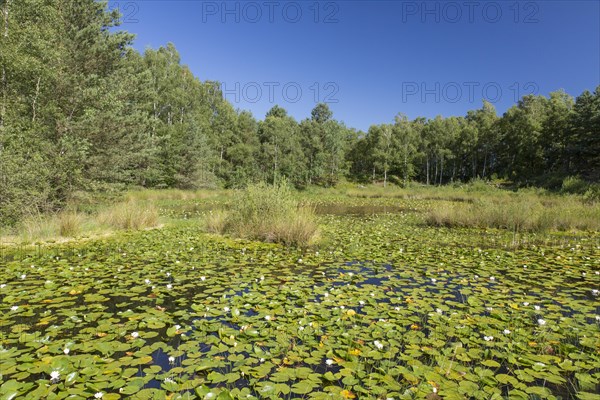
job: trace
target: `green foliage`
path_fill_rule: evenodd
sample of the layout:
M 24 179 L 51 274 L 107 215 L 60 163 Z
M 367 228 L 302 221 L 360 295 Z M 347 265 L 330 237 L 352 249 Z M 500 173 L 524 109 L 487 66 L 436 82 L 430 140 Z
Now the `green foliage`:
M 562 183 L 561 192 L 569 194 L 582 194 L 586 192 L 589 186 L 589 183 L 576 176 L 569 176 L 564 179 Z

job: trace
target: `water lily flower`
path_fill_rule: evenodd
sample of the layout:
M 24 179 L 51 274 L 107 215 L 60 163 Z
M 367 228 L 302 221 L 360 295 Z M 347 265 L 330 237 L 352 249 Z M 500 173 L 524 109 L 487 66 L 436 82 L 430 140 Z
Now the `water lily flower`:
M 495 338 L 492 336 L 484 336 L 484 340 L 487 341 L 491 341 Z
M 537 311 L 538 311 L 542 308 L 538 305 L 534 305 L 534 309 Z
M 298 263 L 302 263 L 303 262 L 302 258 L 299 258 L 298 261 Z
M 146 280 L 144 282 L 148 285 L 152 282 L 148 279 L 144 279 Z
M 383 349 L 383 347 L 384 347 L 382 343 L 377 340 L 376 341 L 375 339 L 374 344 L 379 350 Z
M 102 392 L 98 392 L 93 396 L 97 399 L 101 399 L 102 398 L 104 394 Z
M 227 312 L 231 311 L 230 310 L 230 308 L 228 307 L 224 307 L 224 311 Z
M 326 298 L 330 295 L 328 293 L 324 293 L 324 297 Z
M 582 277 L 585 277 L 587 275 L 586 272 L 582 272 Z
M 177 330 L 180 330 L 181 329 L 181 325 L 176 325 L 173 327 Z
M 265 278 L 264 275 L 261 275 L 260 280 L 263 281 L 264 281 Z
M 596 316 L 595 317 L 596 321 L 600 321 L 600 316 L 598 315 Z
M 19 307 L 15 305 L 16 306 L 13 306 L 11 307 L 11 311 L 17 311 Z
M 261 362 L 265 362 L 265 359 L 264 358 L 260 358 L 259 362 L 260 361 Z
M 439 314 L 442 314 L 443 312 L 440 308 L 436 308 L 436 312 Z
M 206 277 L 204 276 L 202 276 L 200 277 L 201 281 L 205 281 L 206 279 Z
M 50 375 L 51 381 L 58 381 L 60 378 L 60 374 L 58 370 L 53 370 Z
M 431 282 L 434 283 L 438 282 L 437 281 L 435 278 L 431 278 Z
M 529 304 L 529 302 L 523 302 L 523 306 L 527 307 Z
M 168 361 L 170 364 L 174 364 L 175 360 L 176 359 L 172 356 L 169 356 Z
M 540 326 L 542 326 L 546 324 L 546 321 L 543 319 L 538 319 L 537 321 Z
M 395 307 L 394 310 L 396 311 L 400 311 L 400 307 Z
M 271 320 L 271 316 L 269 315 L 267 315 L 263 318 L 268 321 Z
M 600 293 L 600 291 L 597 289 L 592 289 L 592 295 L 594 296 L 598 296 Z
M 139 333 L 137 332 L 132 332 L 131 335 L 131 337 L 135 339 L 135 338 L 139 337 Z
M 303 331 L 305 328 L 302 326 L 301 325 L 298 329 L 299 331 Z
M 0 289 L 4 289 L 6 286 L 6 284 L 0 284 Z
M 164 379 L 164 382 L 167 383 L 174 383 L 174 380 L 172 378 L 168 377 Z
M 173 285 L 172 287 L 172 284 L 167 284 L 166 287 L 168 289 L 172 289 Z
M 492 281 L 495 281 L 496 278 L 493 276 L 492 275 L 489 279 Z
M 63 352 L 66 356 L 67 355 L 70 353 L 70 349 L 68 348 L 64 348 Z
M 366 303 L 364 301 L 360 300 L 359 302 L 360 306 L 362 306 Z
M 512 332 L 508 329 L 506 329 L 502 332 L 506 335 L 507 335 L 511 333 Z
M 327 365 L 330 366 L 334 364 L 334 361 L 331 359 L 327 359 L 326 362 Z
M 23 274 L 19 277 L 23 280 L 25 279 L 27 275 L 25 274 Z

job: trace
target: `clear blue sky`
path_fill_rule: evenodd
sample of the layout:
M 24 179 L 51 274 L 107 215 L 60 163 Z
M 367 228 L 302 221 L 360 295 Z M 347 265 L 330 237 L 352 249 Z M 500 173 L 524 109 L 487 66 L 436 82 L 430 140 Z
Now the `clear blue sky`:
M 124 16 L 122 28 L 137 35 L 135 47 L 141 51 L 173 42 L 181 55 L 182 61 L 202 80 L 221 81 L 228 92 L 226 96 L 237 108 L 249 110 L 260 120 L 275 103 L 283 106 L 298 120 L 306 118 L 317 101 L 328 101 L 336 118 L 355 128 L 365 130 L 373 123 L 392 122 L 398 111 L 407 114 L 410 118 L 459 115 L 481 106 L 482 97 L 489 98 L 501 114 L 515 102 L 515 98 L 531 92 L 544 95 L 559 88 L 576 97 L 585 89 L 593 90 L 600 82 L 600 1 L 595 1 L 406 1 L 246 1 L 242 2 L 200 1 L 133 0 L 108 2 L 111 8 L 118 7 Z

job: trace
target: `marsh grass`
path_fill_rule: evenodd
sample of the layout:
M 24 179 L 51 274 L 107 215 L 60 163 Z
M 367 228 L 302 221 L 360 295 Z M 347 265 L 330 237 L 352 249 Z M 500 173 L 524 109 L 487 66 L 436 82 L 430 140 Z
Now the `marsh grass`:
M 313 208 L 306 204 L 302 205 L 295 197 L 292 188 L 284 181 L 276 185 L 271 186 L 263 183 L 250 186 L 234 196 L 231 207 L 228 211 L 219 211 L 209 213 L 205 221 L 208 230 L 217 233 L 228 233 L 236 237 L 301 246 L 306 246 L 314 243 L 319 236 L 315 213 Z
M 515 232 L 536 232 L 577 230 L 584 231 L 600 231 L 600 206 L 596 204 L 587 204 L 575 197 L 540 198 L 530 194 L 525 194 L 501 198 L 490 198 L 480 199 L 471 203 L 441 202 L 434 202 L 432 208 L 425 216 L 426 223 L 433 226 L 506 229 Z
M 129 200 L 124 202 L 116 204 L 105 210 L 98 215 L 98 219 L 101 224 L 106 225 L 115 229 L 132 230 L 136 230 L 158 226 L 159 220 L 159 216 L 158 209 L 150 203 Z

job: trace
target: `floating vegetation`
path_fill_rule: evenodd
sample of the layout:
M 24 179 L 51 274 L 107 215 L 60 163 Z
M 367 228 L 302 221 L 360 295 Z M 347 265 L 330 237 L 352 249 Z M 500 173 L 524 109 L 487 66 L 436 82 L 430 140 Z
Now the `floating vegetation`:
M 78 245 L 57 245 L 27 254 L 5 254 L 0 279 L 0 398 L 209 399 L 298 398 L 330 399 L 445 398 L 570 398 L 593 399 L 600 390 L 600 243 L 597 235 L 567 237 L 551 245 L 530 245 L 517 249 L 504 247 L 504 233 L 490 232 L 483 239 L 479 231 L 436 229 L 408 223 L 410 212 L 367 216 L 324 215 L 319 218 L 328 242 L 318 249 L 299 249 L 205 235 L 193 226 L 127 233 Z

